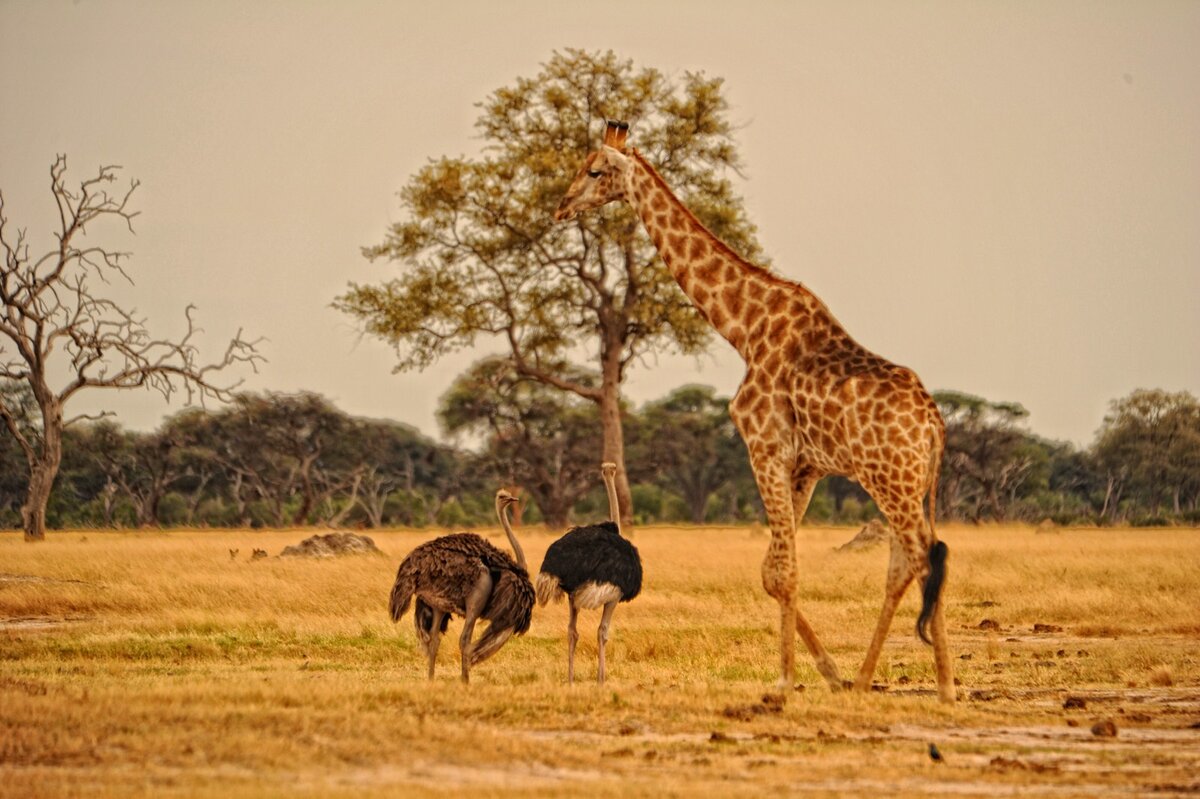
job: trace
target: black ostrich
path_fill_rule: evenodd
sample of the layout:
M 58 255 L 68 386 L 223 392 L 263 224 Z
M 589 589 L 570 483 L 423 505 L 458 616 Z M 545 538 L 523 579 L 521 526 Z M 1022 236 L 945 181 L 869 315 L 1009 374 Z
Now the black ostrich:
M 619 509 L 614 481 L 616 465 L 604 462 L 602 472 L 608 493 L 611 520 L 599 524 L 573 528 L 552 544 L 548 549 L 536 581 L 537 600 L 540 605 L 567 596 L 569 604 L 568 645 L 568 681 L 574 682 L 574 657 L 578 636 L 576 626 L 579 609 L 604 608 L 598 630 L 598 682 L 603 685 L 605 678 L 605 651 L 612 615 L 618 603 L 631 601 L 641 591 L 642 567 L 637 549 L 621 535 L 618 527 Z
M 401 619 L 415 595 L 414 624 L 418 639 L 428 658 L 428 678 L 433 679 L 438 648 L 451 616 L 455 614 L 465 617 L 459 641 L 462 663 L 462 682 L 469 682 L 469 668 L 493 655 L 513 634 L 522 635 L 529 629 L 536 594 L 528 575 L 524 553 L 509 524 L 506 509 L 518 500 L 502 488 L 496 495 L 496 511 L 515 554 L 516 559 L 474 533 L 455 533 L 429 541 L 416 547 L 400 565 L 390 598 L 390 613 L 394 622 Z M 488 627 L 478 641 L 472 641 L 474 626 L 479 618 L 489 621 Z

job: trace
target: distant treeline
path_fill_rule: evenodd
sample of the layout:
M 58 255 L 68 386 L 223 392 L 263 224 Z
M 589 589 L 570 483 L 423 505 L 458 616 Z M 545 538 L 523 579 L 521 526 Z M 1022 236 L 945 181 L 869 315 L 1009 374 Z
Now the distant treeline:
M 403 422 L 350 417 L 317 394 L 244 394 L 217 410 L 189 409 L 172 416 L 153 432 L 131 432 L 110 419 L 80 423 L 65 430 L 63 465 L 48 509 L 53 527 L 290 526 L 296 525 L 454 527 L 493 523 L 492 498 L 498 485 L 518 486 L 529 500 L 522 509 L 525 523 L 544 522 L 554 528 L 607 513 L 599 476 L 600 430 L 594 405 L 565 399 L 563 394 L 498 373 L 485 362 L 459 379 L 442 400 L 439 417 L 445 431 L 479 442 L 475 450 L 440 444 Z M 1028 432 L 1024 407 L 949 391 L 935 394 L 946 420 L 948 436 L 938 495 L 939 519 L 1148 525 L 1200 523 L 1200 405 L 1191 394 L 1141 389 L 1112 403 L 1092 445 L 1084 450 Z M 728 399 L 703 386 L 685 386 L 638 409 L 626 409 L 627 464 L 638 522 L 742 523 L 765 519 L 741 441 L 727 414 Z M 820 483 L 806 518 L 811 523 L 859 523 L 877 514 L 873 502 L 854 482 L 831 476 Z M 28 478 L 24 458 L 11 436 L 0 427 L 0 526 L 18 528 Z

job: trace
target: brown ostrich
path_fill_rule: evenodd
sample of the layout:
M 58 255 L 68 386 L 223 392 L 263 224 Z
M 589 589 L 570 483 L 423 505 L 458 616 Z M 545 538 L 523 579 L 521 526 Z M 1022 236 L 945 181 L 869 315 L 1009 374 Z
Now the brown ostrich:
M 496 511 L 515 554 L 516 559 L 474 533 L 456 533 L 440 537 L 416 547 L 400 565 L 390 599 L 390 613 L 394 622 L 402 617 L 415 596 L 414 624 L 419 642 L 428 659 L 428 678 L 433 679 L 440 640 L 452 615 L 463 616 L 464 624 L 459 640 L 463 683 L 469 682 L 469 669 L 497 652 L 513 634 L 522 635 L 529 629 L 535 593 L 527 571 L 524 553 L 511 528 L 505 511 L 517 499 L 502 488 L 496 495 Z M 475 622 L 480 619 L 488 620 L 488 627 L 477 641 L 472 641 Z

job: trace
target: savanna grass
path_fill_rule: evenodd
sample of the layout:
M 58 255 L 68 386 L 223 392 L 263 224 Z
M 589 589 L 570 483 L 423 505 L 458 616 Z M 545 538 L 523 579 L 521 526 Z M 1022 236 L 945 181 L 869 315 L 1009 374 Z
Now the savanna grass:
M 1200 738 L 1188 725 L 1200 718 L 1199 534 L 1194 530 L 1066 530 L 1042 536 L 1025 527 L 948 527 L 939 531 L 951 548 L 946 612 L 962 701 L 946 707 L 935 700 L 931 652 L 912 635 L 918 599 L 912 590 L 899 610 L 870 694 L 831 693 L 798 643 L 798 691 L 787 691 L 783 707 L 762 700 L 777 678 L 777 608 L 760 587 L 759 565 L 768 538 L 747 528 L 644 528 L 634 534 L 647 572 L 642 596 L 615 613 L 607 686 L 595 686 L 595 613 L 581 616 L 576 686 L 565 685 L 565 605 L 536 610 L 531 630 L 474 670 L 469 687 L 458 682 L 457 624 L 442 646 L 436 680 L 427 682 L 408 616 L 395 626 L 386 616 L 387 597 L 398 561 L 431 531 L 392 531 L 373 534 L 385 557 L 248 560 L 253 547 L 275 553 L 308 534 L 298 531 L 52 532 L 44 544 L 26 545 L 15 532 L 0 535 L 0 795 L 356 796 L 473 794 L 758 796 L 766 793 L 919 795 L 932 791 L 1002 793 L 1027 783 L 1054 786 L 1057 795 L 1134 792 L 1188 784 Z M 805 527 L 798 536 L 803 609 L 848 678 L 852 678 L 875 622 L 888 555 L 885 547 L 858 553 L 835 553 L 852 530 Z M 537 565 L 554 536 L 537 529 L 519 531 L 531 563 Z M 1123 733 L 1109 744 L 1094 740 L 1088 729 L 1099 716 L 1116 718 Z M 925 754 L 926 738 L 941 740 L 946 762 L 935 768 Z M 1012 730 L 1041 729 L 1047 737 L 1014 742 Z M 1085 697 L 1085 709 L 1063 710 L 1065 696 Z

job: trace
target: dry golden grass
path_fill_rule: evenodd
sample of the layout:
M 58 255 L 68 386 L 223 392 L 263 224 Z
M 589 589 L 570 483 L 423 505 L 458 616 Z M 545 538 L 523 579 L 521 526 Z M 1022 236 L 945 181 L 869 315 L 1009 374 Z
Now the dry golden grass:
M 430 531 L 393 531 L 373 535 L 386 557 L 248 560 L 254 546 L 275 554 L 307 532 L 52 533 L 44 544 L 26 545 L 17 533 L 0 534 L 0 796 L 421 796 L 425 795 L 758 796 L 774 793 L 809 796 L 1039 793 L 1056 796 L 1172 795 L 1200 789 L 1200 653 L 1200 533 L 1194 530 L 1066 530 L 1046 536 L 1018 526 L 941 529 L 951 548 L 947 613 L 962 701 L 947 707 L 934 700 L 931 652 L 911 634 L 918 600 L 911 590 L 897 617 L 876 678 L 882 690 L 866 695 L 829 692 L 798 645 L 800 690 L 776 713 L 761 702 L 777 675 L 777 609 L 760 587 L 759 564 L 768 539 L 747 529 L 659 527 L 635 532 L 647 573 L 643 596 L 616 611 L 606 687 L 595 686 L 595 612 L 582 617 L 577 685 L 565 683 L 565 605 L 537 610 L 531 631 L 474 670 L 470 687 L 458 683 L 457 624 L 442 646 L 437 679 L 427 683 L 408 617 L 393 626 L 385 612 L 396 563 Z M 833 553 L 853 530 L 806 527 L 799 535 L 803 607 L 848 679 L 853 676 L 876 618 L 888 552 Z M 553 536 L 535 529 L 521 536 L 535 565 Z M 1108 718 L 1117 724 L 1116 738 L 1093 736 L 1091 726 Z M 936 741 L 946 762 L 934 765 L 925 752 Z

